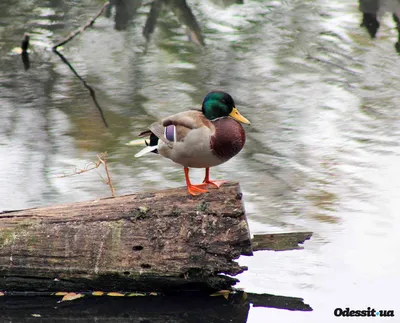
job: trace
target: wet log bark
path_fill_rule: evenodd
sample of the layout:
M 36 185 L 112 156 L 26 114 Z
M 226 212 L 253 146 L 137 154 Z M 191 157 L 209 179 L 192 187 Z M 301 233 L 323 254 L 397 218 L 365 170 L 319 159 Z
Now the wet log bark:
M 0 290 L 30 291 L 91 290 L 113 291 L 122 290 L 164 291 L 178 290 L 206 290 L 225 289 L 231 287 L 237 280 L 222 274 L 236 275 L 247 269 L 233 261 L 241 255 L 252 255 L 251 240 L 242 202 L 242 196 L 238 183 L 230 183 L 201 196 L 195 197 L 189 196 L 184 188 L 172 189 L 71 204 L 0 213 Z

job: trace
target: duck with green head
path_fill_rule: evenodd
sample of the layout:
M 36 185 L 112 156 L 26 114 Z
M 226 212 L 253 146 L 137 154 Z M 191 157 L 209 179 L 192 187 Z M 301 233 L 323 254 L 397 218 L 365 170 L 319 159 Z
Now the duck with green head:
M 197 195 L 206 192 L 208 185 L 217 188 L 226 181 L 209 180 L 209 168 L 224 163 L 239 153 L 245 143 L 245 131 L 240 123 L 251 124 L 248 120 L 239 113 L 231 96 L 227 93 L 220 91 L 214 91 L 207 94 L 203 101 L 202 110 L 191 110 L 175 114 L 150 125 L 149 130 L 140 133 L 138 137 L 149 137 L 151 141 L 145 143 L 148 146 L 134 156 L 139 157 L 150 152 L 155 152 L 183 166 L 188 190 L 191 195 Z M 205 177 L 202 184 L 191 184 L 189 177 L 189 168 L 206 168 Z

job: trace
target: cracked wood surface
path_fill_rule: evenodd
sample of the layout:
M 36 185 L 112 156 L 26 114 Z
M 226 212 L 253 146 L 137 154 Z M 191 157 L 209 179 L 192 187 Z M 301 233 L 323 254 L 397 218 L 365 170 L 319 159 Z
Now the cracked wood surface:
M 0 290 L 88 290 L 92 289 L 111 290 L 156 290 L 223 289 L 232 285 L 238 280 L 221 274 L 237 275 L 248 268 L 238 265 L 234 260 L 241 255 L 252 255 L 251 240 L 242 202 L 242 196 L 238 183 L 228 183 L 217 190 L 195 197 L 189 196 L 185 188 L 181 188 L 102 199 L 92 201 L 0 213 Z

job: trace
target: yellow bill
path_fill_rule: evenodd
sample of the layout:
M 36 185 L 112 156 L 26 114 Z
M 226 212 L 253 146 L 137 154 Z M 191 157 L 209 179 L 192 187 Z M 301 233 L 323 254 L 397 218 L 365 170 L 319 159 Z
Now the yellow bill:
M 237 121 L 246 124 L 250 124 L 250 121 L 241 115 L 237 109 L 237 108 L 234 107 L 232 111 L 229 115 L 231 117 Z

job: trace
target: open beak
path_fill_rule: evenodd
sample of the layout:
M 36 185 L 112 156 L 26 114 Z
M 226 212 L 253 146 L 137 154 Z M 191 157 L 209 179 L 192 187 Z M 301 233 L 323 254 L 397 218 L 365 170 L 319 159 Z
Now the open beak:
M 238 110 L 234 107 L 232 111 L 229 115 L 231 117 L 237 121 L 246 124 L 250 124 L 249 120 L 248 120 L 240 114 Z

